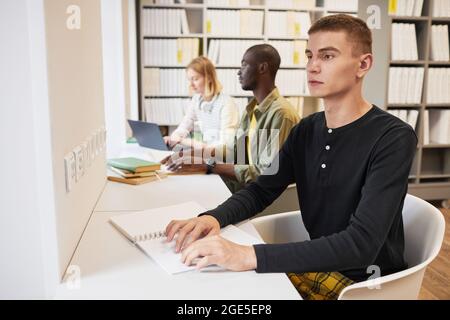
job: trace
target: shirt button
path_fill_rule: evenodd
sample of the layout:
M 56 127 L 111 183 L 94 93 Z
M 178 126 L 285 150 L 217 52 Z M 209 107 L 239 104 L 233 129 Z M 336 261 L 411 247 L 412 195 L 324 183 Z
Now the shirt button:
M 326 168 L 326 164 L 322 164 L 321 166 L 324 170 Z
M 325 148 L 326 150 L 330 150 L 330 146 L 328 144 Z
M 333 130 L 332 129 L 328 129 L 328 133 L 330 133 L 331 134 Z

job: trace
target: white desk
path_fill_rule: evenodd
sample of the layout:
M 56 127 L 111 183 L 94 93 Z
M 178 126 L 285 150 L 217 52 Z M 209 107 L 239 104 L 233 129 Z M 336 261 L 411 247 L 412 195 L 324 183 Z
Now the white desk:
M 199 174 L 197 175 L 171 175 L 161 180 L 141 185 L 136 186 L 112 182 L 108 182 L 94 210 L 96 212 L 133 211 L 139 211 L 154 208 L 167 206 L 190 201 L 195 201 L 207 209 L 212 209 L 232 195 L 226 186 L 218 175 L 211 175 Z
M 168 274 L 141 251 L 122 236 L 108 221 L 111 216 L 132 211 L 148 209 L 193 200 L 207 208 L 213 208 L 231 195 L 218 176 L 199 175 L 197 176 L 172 176 L 159 182 L 136 186 L 108 182 L 69 265 L 80 267 L 81 276 L 79 288 L 74 287 L 75 282 L 61 284 L 58 289 L 56 299 L 231 299 L 302 299 L 284 274 L 258 274 L 254 271 L 244 272 L 217 271 L 201 272 L 195 271 L 174 275 Z M 251 224 L 247 223 L 241 226 L 252 233 Z

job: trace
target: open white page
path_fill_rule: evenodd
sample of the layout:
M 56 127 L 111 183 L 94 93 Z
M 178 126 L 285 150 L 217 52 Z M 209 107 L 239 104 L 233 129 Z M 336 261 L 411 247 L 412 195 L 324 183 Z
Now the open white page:
M 154 232 L 163 231 L 171 220 L 176 219 L 187 219 L 198 215 L 207 210 L 195 202 L 187 202 L 181 204 L 138 212 L 136 213 L 126 214 L 113 217 L 110 221 L 119 231 L 123 233 L 132 241 L 134 240 L 139 247 L 166 271 L 171 274 L 174 274 L 195 269 L 195 266 L 186 266 L 181 261 L 181 253 L 174 253 L 175 240 L 167 244 L 165 237 L 149 240 L 148 236 Z M 221 230 L 221 236 L 229 240 L 242 245 L 251 245 L 263 242 L 232 225 L 230 225 Z

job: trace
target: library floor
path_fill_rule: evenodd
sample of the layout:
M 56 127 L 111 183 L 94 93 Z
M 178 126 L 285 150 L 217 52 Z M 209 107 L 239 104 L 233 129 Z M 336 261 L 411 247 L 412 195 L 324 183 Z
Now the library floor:
M 440 253 L 427 269 L 423 281 L 421 290 L 419 295 L 419 299 L 424 300 L 446 300 L 450 299 L 450 226 L 450 209 L 441 209 L 440 209 L 444 215 L 446 222 L 446 227 L 444 239 Z

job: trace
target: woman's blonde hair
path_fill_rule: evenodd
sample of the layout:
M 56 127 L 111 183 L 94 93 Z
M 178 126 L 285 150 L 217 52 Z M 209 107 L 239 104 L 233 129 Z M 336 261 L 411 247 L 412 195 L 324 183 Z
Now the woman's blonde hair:
M 209 101 L 213 97 L 221 92 L 222 86 L 217 77 L 216 69 L 212 63 L 209 59 L 203 56 L 199 56 L 191 61 L 187 66 L 186 69 L 191 69 L 200 74 L 205 78 L 205 85 L 204 98 Z

